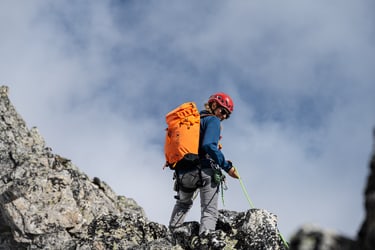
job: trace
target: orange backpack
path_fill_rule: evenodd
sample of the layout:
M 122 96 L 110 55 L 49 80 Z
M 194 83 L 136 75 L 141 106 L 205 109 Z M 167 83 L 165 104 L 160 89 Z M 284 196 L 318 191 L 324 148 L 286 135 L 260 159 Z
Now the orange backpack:
M 166 165 L 172 169 L 174 169 L 183 163 L 189 162 L 192 163 L 199 161 L 198 153 L 199 143 L 200 121 L 200 115 L 195 103 L 193 102 L 188 102 L 182 104 L 170 112 L 166 116 L 166 122 L 168 126 L 166 130 L 166 134 L 164 150 L 166 161 Z

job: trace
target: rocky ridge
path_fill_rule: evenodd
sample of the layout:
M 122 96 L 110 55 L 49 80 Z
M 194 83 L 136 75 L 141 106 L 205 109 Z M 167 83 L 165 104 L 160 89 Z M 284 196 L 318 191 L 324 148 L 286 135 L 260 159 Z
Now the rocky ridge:
M 215 232 L 198 237 L 199 224 L 195 222 L 187 222 L 177 231 L 172 234 L 166 226 L 148 220 L 144 211 L 133 199 L 116 194 L 107 184 L 96 177 L 91 179 L 74 165 L 71 160 L 54 153 L 47 145 L 35 126 L 29 130 L 23 119 L 16 111 L 8 97 L 8 89 L 5 85 L 0 90 L 0 249 L 77 249 L 81 250 L 96 249 L 278 249 L 284 249 L 284 245 L 280 237 L 277 225 L 277 217 L 267 211 L 259 209 L 252 209 L 244 212 L 220 211 L 220 218 Z
M 8 88 L 1 85 L 0 90 L 0 249 L 74 249 L 79 250 L 98 249 L 244 249 L 271 250 L 286 249 L 277 226 L 277 216 L 263 209 L 252 209 L 242 212 L 221 210 L 215 232 L 198 237 L 199 223 L 189 222 L 172 234 L 166 226 L 148 220 L 144 210 L 131 198 L 116 194 L 107 184 L 96 177 L 91 179 L 74 165 L 72 161 L 53 152 L 46 144 L 36 127 L 29 129 L 8 98 Z M 290 249 L 317 250 L 366 250 L 375 249 L 375 154 L 373 154 L 370 164 L 370 174 L 365 192 L 366 218 L 358 234 L 358 239 L 353 240 L 318 228 L 302 227 L 290 240 Z
M 370 173 L 368 177 L 367 183 L 364 194 L 365 198 L 365 206 L 366 216 L 358 234 L 358 238 L 357 242 L 358 246 L 358 249 L 365 250 L 375 249 L 375 143 L 374 145 L 373 151 L 369 166 L 370 168 Z M 373 132 L 374 142 L 375 142 L 375 129 Z

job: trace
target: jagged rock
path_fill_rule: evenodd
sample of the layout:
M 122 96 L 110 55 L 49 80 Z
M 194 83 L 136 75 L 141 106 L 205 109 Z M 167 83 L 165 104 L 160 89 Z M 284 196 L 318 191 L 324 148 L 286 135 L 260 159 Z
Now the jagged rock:
M 337 233 L 333 231 L 325 230 L 312 225 L 306 225 L 299 229 L 298 231 L 292 238 L 290 244 L 290 250 L 301 250 L 353 250 L 355 246 L 355 241 L 342 236 Z
M 167 229 L 165 226 L 152 222 L 148 222 L 146 218 L 136 213 L 126 212 L 122 215 L 104 215 L 92 221 L 88 229 L 88 239 L 82 241 L 77 244 L 79 249 L 85 249 L 89 250 L 94 249 L 143 249 L 139 246 L 145 247 L 147 245 L 155 244 L 154 240 L 159 239 L 164 239 L 167 235 Z
M 370 250 L 375 249 L 375 146 L 374 146 L 372 155 L 369 166 L 370 166 L 370 174 L 367 181 L 367 185 L 365 191 L 365 206 L 366 216 L 358 235 L 358 249 L 365 250 Z M 375 129 L 373 134 L 375 143 Z
M 104 215 L 122 216 L 126 213 L 145 218 L 145 226 L 149 224 L 142 208 L 132 199 L 116 195 L 108 185 L 101 181 L 95 183 L 85 174 L 72 164 L 70 160 L 53 153 L 51 149 L 45 146 L 45 142 L 38 132 L 37 128 L 28 129 L 25 123 L 11 104 L 7 96 L 8 89 L 1 86 L 0 91 L 0 220 L 0 249 L 66 249 L 75 248 L 80 241 L 88 237 L 88 230 L 94 221 Z
M 285 246 L 277 227 L 277 220 L 276 216 L 264 210 L 258 209 L 253 209 L 243 212 L 237 212 L 221 210 L 216 231 L 198 236 L 199 226 L 198 222 L 187 222 L 180 228 L 172 233 L 163 225 L 148 220 L 142 208 L 132 199 L 116 195 L 108 185 L 97 177 L 91 179 L 74 165 L 71 160 L 54 153 L 51 148 L 47 147 L 44 140 L 35 127 L 28 129 L 25 123 L 11 104 L 8 97 L 8 88 L 4 86 L 0 88 L 0 249 L 73 249 L 77 250 L 100 249 L 255 249 L 284 250 Z
M 196 222 L 187 222 L 173 232 L 172 239 L 173 243 L 181 246 L 185 249 L 246 249 L 255 250 L 259 249 L 280 250 L 286 249 L 285 243 L 282 240 L 280 232 L 278 230 L 276 216 L 263 209 L 251 209 L 245 212 L 239 212 L 224 210 L 219 210 L 219 217 L 215 232 L 204 233 L 198 237 L 199 229 L 199 224 Z

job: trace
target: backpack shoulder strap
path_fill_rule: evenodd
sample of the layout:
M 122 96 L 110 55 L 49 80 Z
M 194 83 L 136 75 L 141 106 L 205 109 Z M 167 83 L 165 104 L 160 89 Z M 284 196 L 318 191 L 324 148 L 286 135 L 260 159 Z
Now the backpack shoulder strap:
M 210 116 L 214 116 L 215 115 L 210 113 L 206 113 L 204 114 L 200 114 L 201 119 L 202 118 Z

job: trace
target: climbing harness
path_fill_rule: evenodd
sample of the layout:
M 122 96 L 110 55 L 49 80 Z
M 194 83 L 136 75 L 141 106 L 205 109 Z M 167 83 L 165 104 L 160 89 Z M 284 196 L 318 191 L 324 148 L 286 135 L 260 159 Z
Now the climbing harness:
M 206 185 L 206 182 L 203 180 L 202 175 L 202 169 L 200 164 L 194 163 L 194 165 L 191 163 L 184 167 L 194 170 L 198 170 L 199 175 L 199 179 L 197 182 L 195 187 L 193 188 L 188 188 L 184 186 L 183 185 L 179 176 L 179 169 L 180 168 L 176 167 L 173 177 L 173 180 L 175 180 L 174 185 L 174 191 L 176 191 L 178 193 L 173 197 L 178 200 L 180 199 L 179 194 L 179 190 L 189 193 L 191 192 L 195 192 L 200 188 Z M 193 201 L 195 199 L 194 197 Z
M 197 184 L 202 183 L 202 185 L 197 185 L 197 187 L 195 188 L 191 188 L 191 189 L 183 187 L 183 186 L 178 177 L 177 171 L 175 171 L 173 178 L 175 181 L 174 185 L 174 189 L 177 193 L 177 195 L 175 195 L 175 199 L 179 199 L 178 191 L 181 190 L 185 192 L 194 192 L 194 194 L 191 200 L 195 200 L 197 197 L 199 192 L 199 188 L 205 185 L 206 184 L 202 179 L 201 171 L 200 167 L 198 167 L 199 171 L 199 177 L 200 179 Z M 226 182 L 226 178 L 219 168 L 213 165 L 211 167 L 213 168 L 214 172 L 213 176 L 212 177 L 212 181 L 220 187 L 221 193 L 221 197 L 223 205 L 224 206 L 225 206 L 224 193 L 224 191 L 228 189 Z
M 256 207 L 254 206 L 252 201 L 251 200 L 246 188 L 241 178 L 237 168 L 235 168 L 235 172 L 236 171 L 239 178 L 238 178 L 242 189 L 247 200 L 250 205 L 251 210 L 252 209 Z M 289 246 L 287 242 L 281 233 L 279 231 L 279 236 L 283 243 L 286 248 L 289 249 Z

